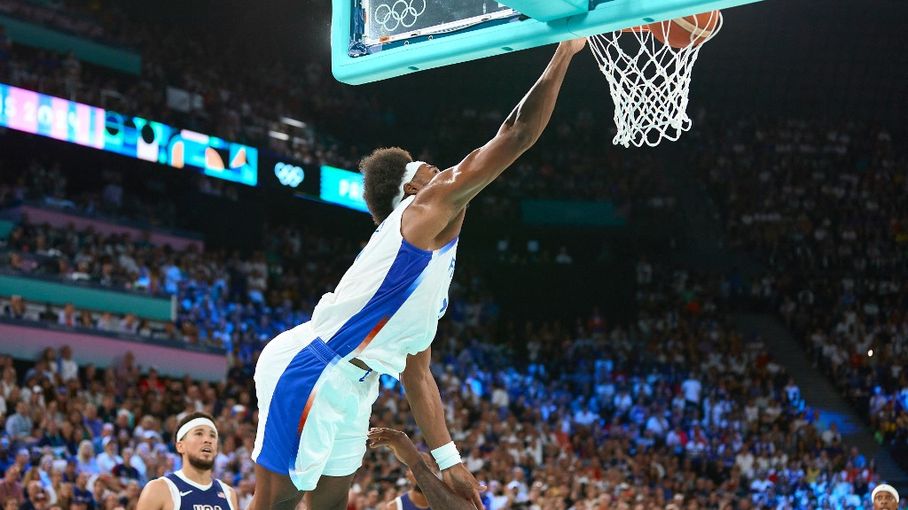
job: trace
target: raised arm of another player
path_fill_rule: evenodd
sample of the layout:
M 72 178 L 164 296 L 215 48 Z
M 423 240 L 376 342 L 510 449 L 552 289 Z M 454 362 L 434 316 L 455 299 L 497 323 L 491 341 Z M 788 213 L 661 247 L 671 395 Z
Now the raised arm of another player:
M 536 142 L 549 122 L 567 70 L 573 56 L 585 46 L 585 38 L 560 43 L 548 66 L 534 85 L 506 119 L 493 139 L 480 148 L 475 150 L 457 165 L 439 174 L 423 192 L 426 201 L 447 203 L 455 214 Z
M 446 483 L 438 479 L 432 471 L 421 458 L 415 446 L 407 435 L 398 430 L 383 428 L 371 429 L 368 435 L 370 447 L 386 446 L 392 449 L 396 457 L 410 469 L 421 491 L 425 495 L 431 509 L 436 510 L 472 510 L 476 508 L 473 503 L 455 494 Z

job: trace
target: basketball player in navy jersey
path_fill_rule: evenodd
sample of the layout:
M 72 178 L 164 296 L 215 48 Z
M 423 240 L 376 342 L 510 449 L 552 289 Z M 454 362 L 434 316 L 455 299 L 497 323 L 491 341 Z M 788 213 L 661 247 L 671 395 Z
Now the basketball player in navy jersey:
M 378 395 L 378 374 L 386 374 L 401 380 L 413 415 L 449 488 L 465 502 L 481 510 L 480 486 L 464 465 L 448 430 L 437 384 L 430 371 L 431 345 L 448 304 L 448 292 L 455 266 L 458 241 L 468 204 L 537 141 L 551 117 L 566 73 L 575 54 L 584 49 L 585 39 L 561 42 L 546 69 L 487 144 L 469 153 L 461 162 L 443 171 L 433 165 L 415 160 L 401 148 L 376 149 L 359 164 L 364 178 L 364 198 L 378 228 L 334 290 L 322 296 L 308 321 L 278 335 L 266 345 L 256 363 L 255 376 L 259 421 L 252 458 L 256 463 L 256 487 L 250 510 L 294 510 L 302 497 L 313 510 L 345 510 L 352 478 L 362 463 L 372 406 Z
M 176 451 L 182 455 L 182 468 L 178 471 L 156 479 L 148 483 L 141 493 L 136 510 L 239 510 L 237 496 L 234 490 L 224 482 L 213 478 L 212 471 L 215 459 L 218 453 L 218 434 L 213 418 L 206 413 L 196 412 L 188 415 L 180 421 L 175 436 Z
M 380 510 L 431 510 L 428 500 L 417 481 L 412 471 L 408 468 L 406 477 L 410 484 L 410 490 L 381 507 Z M 419 453 L 419 456 L 425 465 L 434 476 L 439 477 L 440 473 L 437 468 L 436 464 L 430 455 L 426 453 Z M 405 465 L 409 466 L 406 461 L 401 460 Z M 413 462 L 415 457 L 407 460 Z

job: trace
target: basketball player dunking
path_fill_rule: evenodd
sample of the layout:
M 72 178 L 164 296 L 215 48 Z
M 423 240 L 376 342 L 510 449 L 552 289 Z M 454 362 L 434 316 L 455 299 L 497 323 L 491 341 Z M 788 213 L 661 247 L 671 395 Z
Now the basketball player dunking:
M 178 471 L 156 479 L 148 483 L 141 493 L 136 510 L 190 510 L 195 509 L 218 510 L 239 510 L 236 493 L 230 486 L 212 476 L 214 461 L 218 453 L 218 434 L 213 418 L 206 413 L 197 412 L 189 414 L 180 421 L 175 436 L 176 451 L 182 455 L 182 468 Z
M 305 491 L 308 509 L 345 510 L 350 484 L 365 452 L 371 407 L 378 395 L 378 373 L 400 377 L 415 419 L 446 482 L 452 491 L 481 510 L 480 487 L 464 465 L 447 429 L 438 388 L 430 372 L 430 346 L 447 305 L 447 295 L 455 265 L 456 246 L 468 203 L 537 141 L 549 121 L 565 75 L 573 56 L 585 46 L 585 39 L 561 43 L 540 78 L 504 122 L 494 138 L 445 172 L 433 165 L 412 160 L 410 154 L 399 148 L 377 149 L 359 164 L 364 177 L 364 197 L 378 228 L 333 292 L 324 295 L 313 311 L 311 320 L 275 337 L 260 354 L 254 374 L 260 417 L 253 456 L 256 463 L 256 486 L 251 510 L 294 509 Z

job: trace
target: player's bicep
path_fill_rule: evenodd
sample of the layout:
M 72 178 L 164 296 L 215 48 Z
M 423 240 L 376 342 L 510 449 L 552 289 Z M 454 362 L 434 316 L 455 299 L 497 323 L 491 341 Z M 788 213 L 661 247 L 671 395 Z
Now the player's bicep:
M 451 174 L 441 182 L 445 189 L 444 193 L 445 199 L 458 207 L 463 207 L 483 189 L 496 178 L 531 146 L 531 140 L 515 131 L 505 131 L 500 133 L 482 147 L 473 151 L 456 166 L 450 169 Z

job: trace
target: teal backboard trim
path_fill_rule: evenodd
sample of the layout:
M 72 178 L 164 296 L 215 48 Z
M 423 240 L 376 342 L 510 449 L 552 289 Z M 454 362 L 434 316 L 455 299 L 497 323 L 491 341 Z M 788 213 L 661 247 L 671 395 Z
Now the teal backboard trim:
M 536 20 L 543 21 L 551 21 L 569 16 L 583 14 L 589 10 L 589 0 L 504 0 L 499 2 Z
M 585 13 L 547 22 L 525 17 L 503 22 L 498 20 L 449 33 L 415 37 L 402 43 L 351 50 L 357 40 L 356 27 L 363 22 L 363 14 L 353 6 L 359 0 L 333 0 L 332 25 L 332 72 L 337 80 L 354 85 L 374 82 L 433 68 L 499 55 L 580 37 L 584 37 L 654 22 L 752 3 L 761 0 L 616 0 L 593 2 L 594 7 Z M 426 0 L 430 5 L 444 0 Z M 528 5 L 536 2 L 520 0 Z

